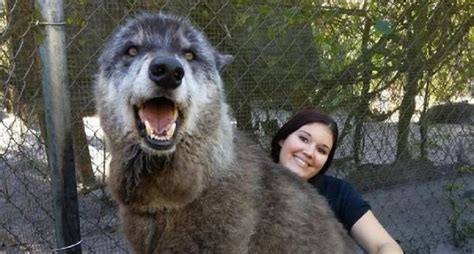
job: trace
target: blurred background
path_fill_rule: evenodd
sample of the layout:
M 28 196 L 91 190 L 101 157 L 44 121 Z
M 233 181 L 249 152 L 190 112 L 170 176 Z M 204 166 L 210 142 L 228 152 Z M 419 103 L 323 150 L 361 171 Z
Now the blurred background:
M 114 0 L 66 0 L 64 4 L 67 59 L 67 74 L 70 97 L 75 164 L 77 175 L 80 226 L 83 252 L 112 253 L 126 253 L 127 249 L 118 229 L 117 207 L 110 199 L 104 184 L 107 173 L 107 153 L 92 99 L 92 80 L 97 67 L 96 61 L 102 45 L 116 27 L 132 16 L 143 11 L 164 11 L 186 16 L 206 33 L 209 39 L 220 51 L 234 55 L 235 59 L 223 72 L 227 96 L 236 126 L 257 140 L 263 149 L 269 149 L 269 141 L 275 132 L 294 112 L 304 108 L 313 107 L 331 114 L 339 124 L 340 140 L 335 160 L 328 173 L 347 179 L 370 203 L 376 216 L 407 253 L 474 253 L 474 65 L 474 4 L 468 0 L 427 0 L 411 1 L 365 0 L 328 1 L 220 0 L 198 1 Z M 51 180 L 46 153 L 47 127 L 41 78 L 42 65 L 38 48 L 45 38 L 41 14 L 34 0 L 0 0 L 0 234 L 0 251 L 42 253 L 56 249 L 53 206 L 51 196 Z

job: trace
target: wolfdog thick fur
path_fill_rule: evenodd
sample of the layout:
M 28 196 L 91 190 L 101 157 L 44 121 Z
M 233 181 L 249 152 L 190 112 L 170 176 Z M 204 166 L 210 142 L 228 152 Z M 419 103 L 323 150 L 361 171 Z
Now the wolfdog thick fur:
M 270 161 L 269 156 L 259 149 L 233 127 L 224 95 L 223 86 L 219 72 L 223 66 L 231 61 L 232 57 L 218 52 L 213 48 L 203 34 L 185 18 L 172 15 L 145 13 L 130 19 L 117 29 L 103 47 L 98 63 L 99 67 L 95 84 L 96 105 L 111 157 L 108 182 L 113 198 L 118 202 L 123 232 L 134 253 L 352 253 L 353 243 L 343 228 L 334 217 L 326 202 L 316 191 L 283 168 Z

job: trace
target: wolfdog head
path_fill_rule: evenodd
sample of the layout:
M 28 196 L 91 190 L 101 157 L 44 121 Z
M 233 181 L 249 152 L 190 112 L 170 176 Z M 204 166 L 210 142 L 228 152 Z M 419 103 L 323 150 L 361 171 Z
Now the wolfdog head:
M 161 14 L 143 14 L 130 20 L 116 30 L 103 48 L 98 62 L 99 68 L 96 78 L 96 103 L 101 122 L 114 164 L 114 157 L 125 156 L 119 164 L 129 163 L 122 174 L 129 174 L 127 188 L 137 185 L 143 171 L 161 170 L 165 167 L 174 169 L 166 176 L 160 176 L 163 181 L 160 191 L 168 185 L 204 178 L 203 174 L 197 168 L 191 172 L 183 172 L 189 164 L 202 165 L 206 160 L 213 161 L 208 157 L 220 157 L 221 162 L 227 154 L 231 154 L 232 130 L 223 93 L 223 86 L 219 72 L 224 65 L 231 61 L 232 57 L 218 53 L 210 44 L 203 34 L 185 18 Z M 191 187 L 199 184 L 187 182 Z M 167 186 L 176 190 L 177 186 Z
M 100 114 L 107 114 L 103 126 L 112 144 L 139 143 L 141 148 L 152 154 L 161 155 L 172 153 L 185 133 L 194 134 L 199 128 L 198 124 L 207 118 L 204 114 L 209 111 L 214 114 L 212 107 L 221 106 L 222 96 L 222 83 L 218 72 L 230 60 L 231 56 L 219 54 L 201 33 L 184 18 L 159 14 L 143 14 L 118 29 L 104 46 L 102 54 L 99 59 L 99 73 L 97 79 L 96 96 Z M 199 135 L 204 131 L 199 129 Z

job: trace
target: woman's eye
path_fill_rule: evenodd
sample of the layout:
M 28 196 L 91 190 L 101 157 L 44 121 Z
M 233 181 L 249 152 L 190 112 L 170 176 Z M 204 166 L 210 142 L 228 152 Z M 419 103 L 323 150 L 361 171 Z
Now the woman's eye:
M 326 155 L 329 153 L 324 149 L 320 148 L 319 150 L 318 148 L 319 153 L 324 154 L 322 155 Z
M 127 51 L 127 55 L 132 56 L 132 57 L 137 55 L 138 53 L 138 48 L 136 46 L 132 46 L 128 48 Z
M 303 136 L 299 136 L 299 138 L 302 142 L 307 143 L 308 141 L 308 139 L 307 138 Z
M 196 57 L 194 52 L 190 50 L 188 50 L 184 52 L 184 56 L 186 60 L 190 61 L 195 60 Z

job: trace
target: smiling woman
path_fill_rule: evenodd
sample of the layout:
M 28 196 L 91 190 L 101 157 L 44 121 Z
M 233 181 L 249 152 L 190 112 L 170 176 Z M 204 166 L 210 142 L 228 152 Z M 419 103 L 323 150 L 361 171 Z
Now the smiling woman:
M 370 206 L 349 183 L 341 179 L 325 175 L 332 161 L 336 147 L 338 135 L 337 123 L 329 115 L 313 110 L 305 110 L 296 114 L 278 130 L 272 140 L 271 147 L 271 156 L 274 161 L 281 164 L 316 188 L 320 194 L 325 197 L 336 216 L 357 243 L 368 253 L 403 253 L 400 247 L 379 222 L 372 212 Z
M 317 174 L 328 160 L 329 153 L 334 145 L 334 139 L 331 130 L 323 123 L 316 122 L 304 125 L 294 132 L 289 135 L 285 140 L 280 140 L 279 144 L 282 148 L 279 155 L 279 160 L 282 165 L 284 165 L 303 179 L 308 180 Z

